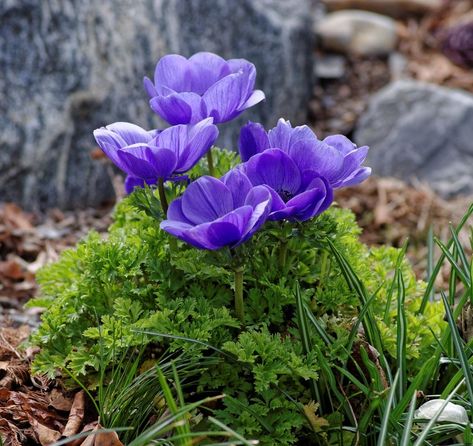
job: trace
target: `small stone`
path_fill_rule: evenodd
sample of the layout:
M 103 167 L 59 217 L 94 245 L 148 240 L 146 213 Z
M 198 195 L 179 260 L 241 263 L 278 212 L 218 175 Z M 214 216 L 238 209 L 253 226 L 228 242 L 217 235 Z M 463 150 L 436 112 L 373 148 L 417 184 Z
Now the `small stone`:
M 334 54 L 328 54 L 317 58 L 314 70 L 316 78 L 327 79 L 339 79 L 343 77 L 345 73 L 346 65 L 346 60 L 343 56 Z
M 328 14 L 323 21 L 317 24 L 316 32 L 320 39 L 322 45 L 325 49 L 340 52 L 347 54 L 355 54 L 365 56 L 380 56 L 387 55 L 395 49 L 397 41 L 397 26 L 395 21 L 388 17 L 378 14 L 365 11 L 349 10 L 345 10 Z
M 404 17 L 413 14 L 421 15 L 432 12 L 441 7 L 442 3 L 442 0 L 324 0 L 324 3 L 329 11 L 333 11 L 347 9 L 360 9 L 387 15 L 397 18 Z
M 404 55 L 398 52 L 394 52 L 389 55 L 388 62 L 389 69 L 391 78 L 391 80 L 398 80 L 402 78 L 406 68 L 407 64 L 407 60 Z
M 437 421 L 442 422 L 452 422 L 462 424 L 468 424 L 469 421 L 467 413 L 464 407 L 450 402 L 446 404 L 444 399 L 435 399 L 427 402 L 422 405 L 415 411 L 415 419 L 424 419 L 431 420 L 442 408 L 441 414 L 438 416 Z
M 358 122 L 354 137 L 357 144 L 370 146 L 367 164 L 372 168 L 375 175 L 396 177 L 406 181 L 420 180 L 429 184 L 431 188 L 445 198 L 449 198 L 453 196 L 473 193 L 473 128 L 471 124 L 473 116 L 473 95 L 466 92 L 415 81 L 400 80 L 392 83 L 373 96 L 366 111 L 362 115 Z

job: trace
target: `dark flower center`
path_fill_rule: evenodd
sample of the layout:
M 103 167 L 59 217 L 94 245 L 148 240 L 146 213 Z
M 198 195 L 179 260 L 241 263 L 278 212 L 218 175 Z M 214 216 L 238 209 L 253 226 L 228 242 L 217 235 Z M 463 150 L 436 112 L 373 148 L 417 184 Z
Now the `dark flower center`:
M 278 193 L 281 198 L 282 198 L 285 203 L 294 197 L 294 194 L 288 191 L 284 190 L 278 190 Z

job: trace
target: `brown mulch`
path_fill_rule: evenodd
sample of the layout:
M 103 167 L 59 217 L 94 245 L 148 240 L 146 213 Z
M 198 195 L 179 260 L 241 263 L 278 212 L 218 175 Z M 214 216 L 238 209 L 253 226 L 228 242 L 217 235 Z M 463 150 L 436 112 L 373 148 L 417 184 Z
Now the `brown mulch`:
M 42 266 L 57 259 L 60 252 L 73 245 L 92 229 L 101 232 L 105 232 L 110 223 L 110 209 L 90 209 L 73 212 L 63 212 L 55 208 L 45 215 L 41 216 L 26 212 L 13 203 L 0 204 L 0 325 L 7 324 L 20 325 L 25 324 L 36 326 L 38 319 L 37 314 L 33 308 L 25 312 L 22 307 L 27 300 L 34 296 L 37 291 L 37 286 L 35 280 L 35 274 Z
M 358 186 L 337 191 L 336 198 L 339 205 L 353 210 L 363 231 L 361 239 L 369 245 L 377 245 L 386 244 L 399 247 L 408 239 L 408 256 L 419 279 L 425 279 L 427 264 L 427 241 L 429 228 L 432 227 L 433 233 L 436 237 L 445 242 L 450 238 L 451 226 L 456 226 L 460 221 L 473 201 L 473 197 L 460 197 L 448 200 L 442 199 L 425 184 L 408 185 L 402 181 L 392 178 L 382 178 L 372 177 Z M 468 229 L 459 233 L 459 239 L 466 252 L 471 254 L 471 249 Z M 437 281 L 437 286 L 443 286 L 447 283 L 450 270 L 446 262 Z M 439 248 L 435 249 L 435 258 L 439 257 Z M 473 224 L 471 217 L 468 223 Z
M 101 427 L 96 420 L 97 416 L 89 403 L 83 390 L 72 392 L 66 391 L 58 381 L 42 376 L 30 375 L 30 364 L 36 350 L 29 348 L 25 349 L 21 348 L 21 343 L 26 340 L 31 329 L 26 326 L 0 328 L 0 438 L 5 446 L 37 445 L 46 446 L 65 438 L 68 438 L 80 433 L 98 431 Z M 96 433 L 68 442 L 69 446 L 83 445 L 88 446 L 123 446 L 116 433 Z

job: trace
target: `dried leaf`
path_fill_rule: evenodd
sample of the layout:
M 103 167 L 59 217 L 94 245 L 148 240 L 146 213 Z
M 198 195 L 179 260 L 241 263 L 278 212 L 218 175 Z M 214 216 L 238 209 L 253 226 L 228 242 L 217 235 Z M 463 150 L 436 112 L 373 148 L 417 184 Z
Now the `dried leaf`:
M 52 429 L 40 423 L 33 417 L 29 416 L 29 421 L 32 427 L 34 432 L 36 435 L 39 442 L 42 446 L 46 446 L 50 445 L 58 440 L 61 436 L 60 432 Z
M 50 400 L 49 404 L 56 409 L 62 411 L 70 412 L 73 404 L 72 400 L 64 395 L 61 391 L 54 387 L 49 395 L 49 400 Z
M 69 437 L 78 433 L 84 417 L 85 401 L 85 394 L 83 390 L 81 390 L 75 395 L 70 412 L 69 416 L 68 421 L 65 427 L 62 435 L 65 437 Z

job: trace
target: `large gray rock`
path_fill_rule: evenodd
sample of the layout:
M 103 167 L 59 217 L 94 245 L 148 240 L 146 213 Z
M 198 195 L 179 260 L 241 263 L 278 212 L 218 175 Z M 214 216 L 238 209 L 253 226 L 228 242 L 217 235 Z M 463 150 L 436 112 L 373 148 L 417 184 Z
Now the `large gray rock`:
M 435 190 L 445 197 L 461 194 L 473 194 L 473 95 L 459 91 L 413 81 L 399 81 L 390 85 L 374 96 L 367 110 L 359 121 L 355 134 L 356 143 L 371 146 L 367 164 L 371 166 L 375 175 L 394 176 L 408 181 L 414 178 L 427 182 Z
M 110 180 L 102 163 L 90 159 L 90 151 L 96 146 L 91 133 L 95 128 L 116 121 L 130 121 L 149 128 L 159 126 L 159 121 L 149 108 L 142 84 L 143 75 L 152 76 L 156 60 L 167 53 L 178 53 L 188 56 L 202 50 L 217 52 L 225 58 L 244 57 L 254 62 L 258 70 L 257 87 L 265 90 L 267 101 L 255 107 L 233 123 L 221 126 L 220 146 L 235 147 L 239 125 L 249 119 L 262 121 L 266 125 L 275 125 L 278 116 L 284 116 L 297 123 L 305 120 L 307 100 L 310 96 L 312 80 L 312 45 L 311 0 L 287 0 L 283 2 L 268 0 L 68 0 L 42 2 L 35 0 L 2 0 L 0 8 L 0 200 L 15 200 L 30 208 L 44 208 L 50 206 L 72 207 L 96 204 L 114 195 Z

